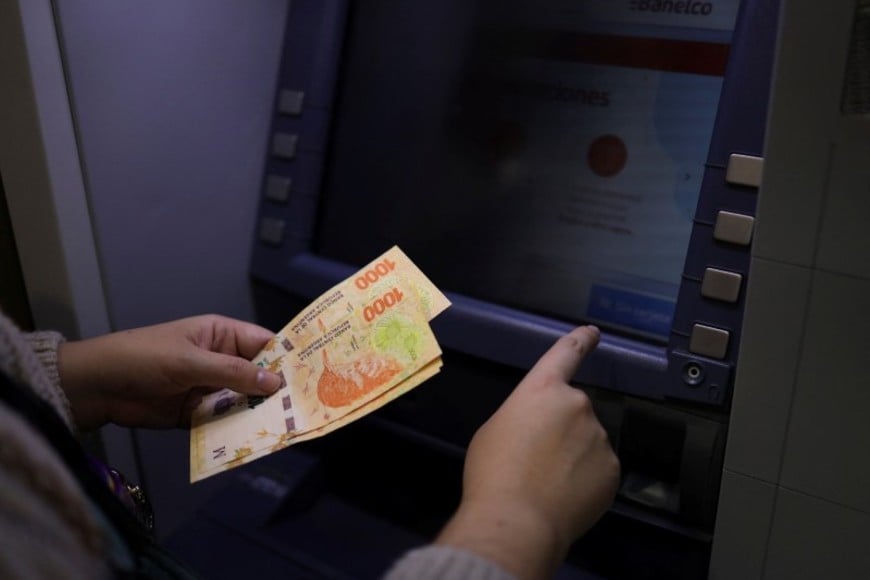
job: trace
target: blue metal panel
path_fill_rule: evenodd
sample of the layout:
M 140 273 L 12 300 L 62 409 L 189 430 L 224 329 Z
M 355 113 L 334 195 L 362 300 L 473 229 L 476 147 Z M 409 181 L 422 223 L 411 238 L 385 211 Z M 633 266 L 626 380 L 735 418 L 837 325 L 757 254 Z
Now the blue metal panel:
M 745 283 L 749 276 L 750 248 L 715 242 L 712 233 L 718 211 L 723 210 L 754 216 L 757 194 L 756 188 L 730 184 L 724 179 L 730 154 L 762 155 L 778 18 L 778 0 L 743 1 L 739 14 L 706 168 L 689 246 L 668 348 L 670 396 L 721 406 L 728 405 L 739 346 L 744 302 L 742 297 L 735 303 L 719 302 L 700 296 L 701 278 L 706 267 L 723 268 L 743 275 Z M 701 324 L 727 330 L 730 334 L 725 360 L 714 360 L 693 354 L 688 349 L 693 324 Z

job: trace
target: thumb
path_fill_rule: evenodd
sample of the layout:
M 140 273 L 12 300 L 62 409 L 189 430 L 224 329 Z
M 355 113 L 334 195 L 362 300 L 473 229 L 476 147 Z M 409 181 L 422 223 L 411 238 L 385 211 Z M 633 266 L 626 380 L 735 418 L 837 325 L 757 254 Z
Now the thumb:
M 257 366 L 249 361 L 237 356 L 207 351 L 201 351 L 191 364 L 189 369 L 194 383 L 198 386 L 228 388 L 243 394 L 259 396 L 272 394 L 280 388 L 282 381 L 280 376 Z

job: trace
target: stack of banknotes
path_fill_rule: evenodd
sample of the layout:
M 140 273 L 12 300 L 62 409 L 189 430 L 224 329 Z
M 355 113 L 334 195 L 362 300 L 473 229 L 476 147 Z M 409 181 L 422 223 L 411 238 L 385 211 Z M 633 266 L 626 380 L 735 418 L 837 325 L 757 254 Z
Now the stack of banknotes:
M 191 483 L 273 453 L 295 443 L 325 435 L 385 405 L 438 373 L 442 365 L 440 348 L 428 323 L 451 304 L 447 299 L 398 247 L 394 247 L 349 278 L 328 290 L 288 323 L 252 361 L 258 365 L 280 375 L 284 381 L 279 391 L 268 397 L 246 396 L 227 389 L 205 396 L 193 413 L 190 441 Z

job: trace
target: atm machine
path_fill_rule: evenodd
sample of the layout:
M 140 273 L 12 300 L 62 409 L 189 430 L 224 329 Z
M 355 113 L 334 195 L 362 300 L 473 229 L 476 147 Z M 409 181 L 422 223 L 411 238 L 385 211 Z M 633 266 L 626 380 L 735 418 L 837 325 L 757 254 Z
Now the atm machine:
M 217 570 L 303 577 L 375 577 L 406 549 L 426 543 L 457 506 L 464 445 L 548 346 L 577 323 L 594 323 L 603 330 L 601 343 L 575 379 L 590 396 L 622 463 L 623 475 L 615 506 L 574 548 L 559 578 L 701 578 L 708 571 L 748 277 L 779 10 L 777 0 L 528 2 L 517 0 L 390 2 L 379 0 L 295 0 L 289 9 L 262 182 L 251 268 L 260 323 L 278 329 L 304 305 L 394 244 L 398 244 L 454 303 L 433 325 L 446 362 L 441 374 L 370 417 L 325 438 L 297 446 L 238 470 L 228 488 L 199 511 L 200 517 L 172 536 L 169 544 L 206 575 Z

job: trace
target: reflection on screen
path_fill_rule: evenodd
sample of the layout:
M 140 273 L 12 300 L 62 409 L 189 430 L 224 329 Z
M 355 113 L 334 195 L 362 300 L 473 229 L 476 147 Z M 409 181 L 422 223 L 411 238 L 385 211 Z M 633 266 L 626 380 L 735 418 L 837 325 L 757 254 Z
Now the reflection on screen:
M 550 2 L 407 2 L 404 8 L 385 2 L 361 2 L 353 15 L 324 200 L 325 216 L 318 233 L 319 252 L 359 264 L 396 242 L 444 289 L 577 322 L 587 321 L 653 338 L 667 338 L 718 105 L 738 2 L 561 0 Z

